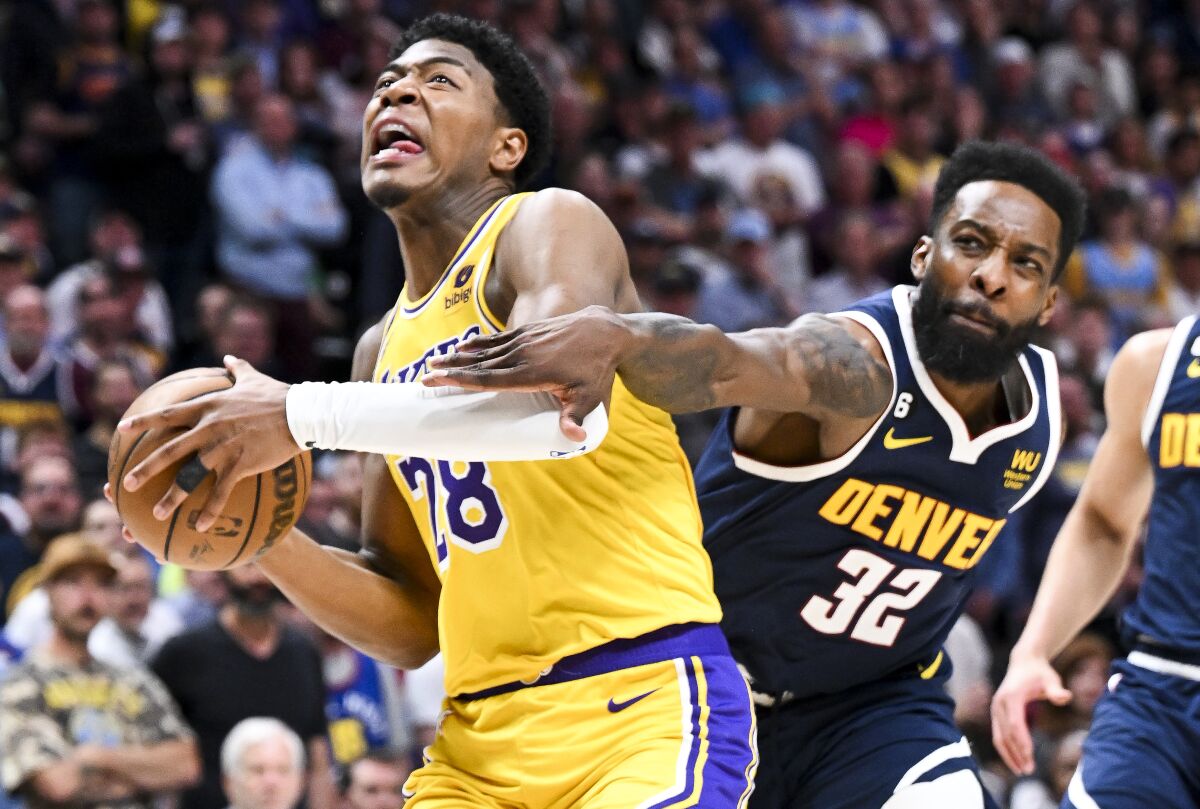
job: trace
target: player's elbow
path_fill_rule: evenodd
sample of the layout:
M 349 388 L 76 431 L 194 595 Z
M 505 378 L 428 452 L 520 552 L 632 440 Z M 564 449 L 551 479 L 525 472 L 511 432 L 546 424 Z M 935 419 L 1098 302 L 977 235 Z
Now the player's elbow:
M 371 655 L 388 666 L 402 670 L 413 670 L 421 668 L 438 654 L 439 648 L 435 638 L 433 642 L 407 640 L 403 643 L 395 645 Z

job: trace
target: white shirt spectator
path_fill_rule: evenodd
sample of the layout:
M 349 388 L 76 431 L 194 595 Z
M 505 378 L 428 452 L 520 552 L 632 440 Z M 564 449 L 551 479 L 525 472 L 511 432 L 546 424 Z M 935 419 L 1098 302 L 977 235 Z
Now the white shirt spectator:
M 79 292 L 86 280 L 104 274 L 102 264 L 96 259 L 74 265 L 58 275 L 48 287 L 46 292 L 50 321 L 50 344 L 56 347 L 66 346 L 77 331 L 79 322 L 78 305 Z M 174 335 L 170 305 L 167 295 L 159 282 L 153 279 L 146 279 L 144 292 L 135 310 L 134 315 L 138 329 L 151 346 L 164 353 L 169 353 L 174 343 Z
M 786 183 L 797 205 L 807 214 L 816 213 L 825 203 L 825 193 L 817 163 L 807 151 L 779 138 L 763 149 L 757 149 L 743 139 L 726 141 L 715 148 L 698 154 L 696 158 L 697 169 L 703 174 L 723 181 L 745 205 L 755 205 L 754 190 L 763 178 L 770 175 L 780 178 Z
M 146 617 L 139 628 L 140 638 L 129 638 L 111 618 L 103 618 L 88 638 L 88 651 L 94 658 L 113 666 L 126 668 L 145 664 L 165 641 L 182 631 L 184 627 L 183 621 L 171 605 L 160 599 L 155 599 L 151 604 Z M 15 647 L 29 649 L 48 641 L 52 631 L 48 596 L 41 587 L 33 590 L 16 605 L 5 627 L 5 636 Z
M 218 216 L 217 259 L 223 270 L 233 279 L 256 292 L 275 299 L 294 300 L 306 298 L 318 267 L 314 247 L 333 245 L 344 236 L 348 221 L 329 174 L 320 166 L 297 159 L 275 160 L 256 139 L 250 139 L 218 163 L 213 182 L 213 197 Z

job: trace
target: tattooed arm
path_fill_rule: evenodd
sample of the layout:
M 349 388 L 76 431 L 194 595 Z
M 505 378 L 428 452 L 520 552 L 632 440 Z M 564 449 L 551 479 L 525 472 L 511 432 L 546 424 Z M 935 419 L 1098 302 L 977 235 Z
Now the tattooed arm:
M 583 417 L 610 389 L 615 372 L 638 398 L 674 413 L 737 405 L 781 413 L 800 413 L 821 421 L 832 416 L 866 419 L 879 415 L 890 401 L 893 379 L 877 342 L 867 329 L 848 319 L 808 314 L 788 326 L 731 334 L 675 316 L 658 313 L 619 315 L 601 307 L 590 307 L 574 314 L 530 324 L 501 334 L 476 338 L 451 355 L 438 359 L 426 384 L 450 384 L 472 389 L 546 390 L 556 393 L 571 416 Z

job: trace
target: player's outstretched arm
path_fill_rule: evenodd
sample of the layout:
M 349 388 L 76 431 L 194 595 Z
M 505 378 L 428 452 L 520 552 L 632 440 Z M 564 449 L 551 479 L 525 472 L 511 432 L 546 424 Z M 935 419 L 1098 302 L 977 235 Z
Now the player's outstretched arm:
M 1049 663 L 1107 602 L 1121 580 L 1152 497 L 1153 475 L 1149 457 L 1141 441 L 1142 422 L 1171 330 L 1162 330 L 1134 336 L 1117 355 L 1106 382 L 1105 403 L 1108 425 L 1089 468 L 1085 483 L 1053 545 L 1028 622 L 1012 653 L 1008 671 L 995 696 L 992 708 L 994 742 L 1005 762 L 1017 773 L 1031 773 L 1034 767 L 1032 741 L 1026 721 L 1027 703 L 1043 698 L 1062 705 L 1072 698 Z
M 848 319 L 816 314 L 807 315 L 782 328 L 767 328 L 732 334 L 676 316 L 658 313 L 618 314 L 604 307 L 591 307 L 583 311 L 469 341 L 455 353 L 430 363 L 436 370 L 424 379 L 427 385 L 453 385 L 475 390 L 550 391 L 575 412 L 587 412 L 610 389 L 615 372 L 640 399 L 671 412 L 686 412 L 734 405 L 784 413 L 803 413 L 819 419 L 829 416 L 875 417 L 887 407 L 892 391 L 892 376 L 877 342 L 867 329 Z
M 362 527 L 362 549 L 358 554 L 322 546 L 295 529 L 256 563 L 278 588 L 318 626 L 369 656 L 399 668 L 417 668 L 438 652 L 437 611 L 440 586 L 410 511 L 391 479 L 383 456 L 364 456 Z M 369 378 L 381 337 L 381 325 L 365 333 L 355 352 L 354 378 Z

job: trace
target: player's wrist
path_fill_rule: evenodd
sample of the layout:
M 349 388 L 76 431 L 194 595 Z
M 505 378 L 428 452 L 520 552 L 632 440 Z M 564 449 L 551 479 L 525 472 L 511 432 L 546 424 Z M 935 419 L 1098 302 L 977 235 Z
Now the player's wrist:
M 1041 644 L 1017 642 L 1010 654 L 1010 667 L 1019 664 L 1044 664 L 1049 665 L 1050 659 L 1049 651 Z
M 308 450 L 313 448 L 321 432 L 322 420 L 328 412 L 320 406 L 320 398 L 327 383 L 305 382 L 297 384 L 289 385 L 284 402 L 284 413 L 291 436 L 300 450 Z

